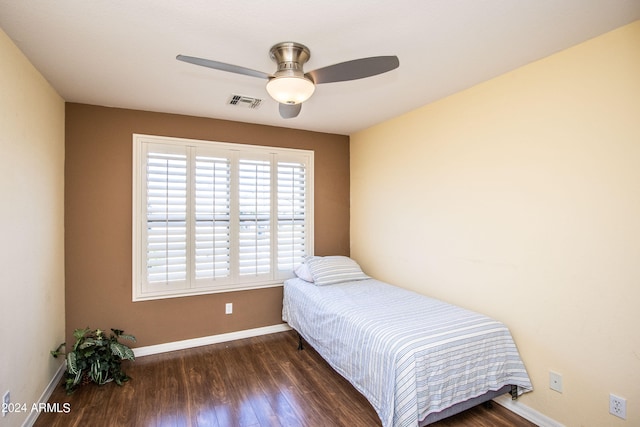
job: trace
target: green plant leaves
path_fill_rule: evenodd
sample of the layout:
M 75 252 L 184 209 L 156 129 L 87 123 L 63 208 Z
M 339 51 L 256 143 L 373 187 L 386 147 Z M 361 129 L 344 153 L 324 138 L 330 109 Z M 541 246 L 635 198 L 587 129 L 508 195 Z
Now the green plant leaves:
M 62 347 L 66 347 L 66 343 L 62 343 L 54 350 L 50 351 L 50 354 L 55 358 L 56 358 L 60 355 L 65 353 L 61 351 Z
M 77 374 L 79 370 L 77 366 L 77 356 L 75 352 L 70 352 L 72 353 L 67 354 L 67 371 L 72 374 L 75 375 Z
M 122 359 L 134 360 L 135 358 L 133 350 L 127 346 L 122 344 L 118 342 L 111 342 L 110 347 L 112 354 Z
M 85 349 L 91 346 L 95 346 L 97 342 L 93 339 L 91 338 L 87 338 L 77 347 L 80 349 Z
M 136 342 L 136 338 L 132 335 L 126 334 L 125 335 L 123 330 L 115 329 L 111 329 L 116 338 L 120 338 L 129 340 L 135 342 Z
M 132 341 L 132 342 L 136 342 L 136 338 L 132 335 L 126 334 L 121 334 L 117 337 L 120 338 Z

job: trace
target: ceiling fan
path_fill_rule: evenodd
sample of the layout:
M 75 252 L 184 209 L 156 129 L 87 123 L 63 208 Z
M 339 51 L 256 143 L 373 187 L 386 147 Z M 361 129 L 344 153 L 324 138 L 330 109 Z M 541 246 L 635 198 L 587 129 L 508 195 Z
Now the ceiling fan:
M 277 71 L 273 74 L 212 60 L 182 55 L 177 55 L 176 59 L 185 62 L 210 68 L 264 79 L 268 80 L 266 88 L 268 92 L 279 104 L 280 116 L 286 119 L 297 117 L 301 110 L 302 103 L 308 99 L 313 94 L 316 84 L 339 82 L 360 79 L 377 75 L 393 70 L 399 66 L 398 56 L 380 56 L 363 58 L 339 63 L 304 73 L 303 66 L 310 58 L 310 50 L 302 44 L 293 42 L 283 42 L 275 45 L 270 49 L 270 56 L 277 64 Z

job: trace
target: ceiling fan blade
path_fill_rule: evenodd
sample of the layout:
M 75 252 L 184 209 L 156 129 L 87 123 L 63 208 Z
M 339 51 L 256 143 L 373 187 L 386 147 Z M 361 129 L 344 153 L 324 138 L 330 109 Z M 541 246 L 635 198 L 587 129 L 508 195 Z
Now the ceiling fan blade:
M 378 56 L 358 59 L 339 63 L 312 71 L 306 74 L 315 84 L 327 83 L 354 80 L 369 77 L 391 71 L 399 66 L 399 61 L 397 56 Z
M 285 104 L 279 103 L 279 110 L 281 117 L 285 119 L 297 117 L 301 111 L 302 103 L 294 104 Z
M 209 68 L 255 77 L 266 79 L 272 77 L 270 74 L 255 70 L 239 66 L 206 59 L 182 55 L 177 55 L 175 59 L 185 62 Z

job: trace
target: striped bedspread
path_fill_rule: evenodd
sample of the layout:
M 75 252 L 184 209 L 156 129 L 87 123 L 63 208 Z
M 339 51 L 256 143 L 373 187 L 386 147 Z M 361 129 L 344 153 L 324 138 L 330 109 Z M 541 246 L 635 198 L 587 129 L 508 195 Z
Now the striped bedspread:
M 286 281 L 284 287 L 283 320 L 300 333 L 334 369 L 353 384 L 370 402 L 378 414 L 384 427 L 415 426 L 429 414 L 509 384 L 518 385 L 519 393 L 533 389 L 509 330 L 505 325 L 486 316 L 372 279 L 325 286 L 316 286 L 297 278 Z

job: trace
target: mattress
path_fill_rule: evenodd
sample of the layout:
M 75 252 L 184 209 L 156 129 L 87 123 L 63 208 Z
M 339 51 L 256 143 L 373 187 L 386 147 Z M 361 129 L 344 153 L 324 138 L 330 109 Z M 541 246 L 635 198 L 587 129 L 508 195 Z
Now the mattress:
M 373 279 L 361 280 L 320 287 L 295 277 L 284 283 L 283 320 L 299 333 L 331 366 L 367 398 L 377 413 L 384 427 L 416 426 L 430 414 L 441 412 L 454 405 L 510 385 L 517 385 L 519 394 L 532 390 L 531 382 L 508 328 L 504 324 L 481 314 L 431 298 Z

